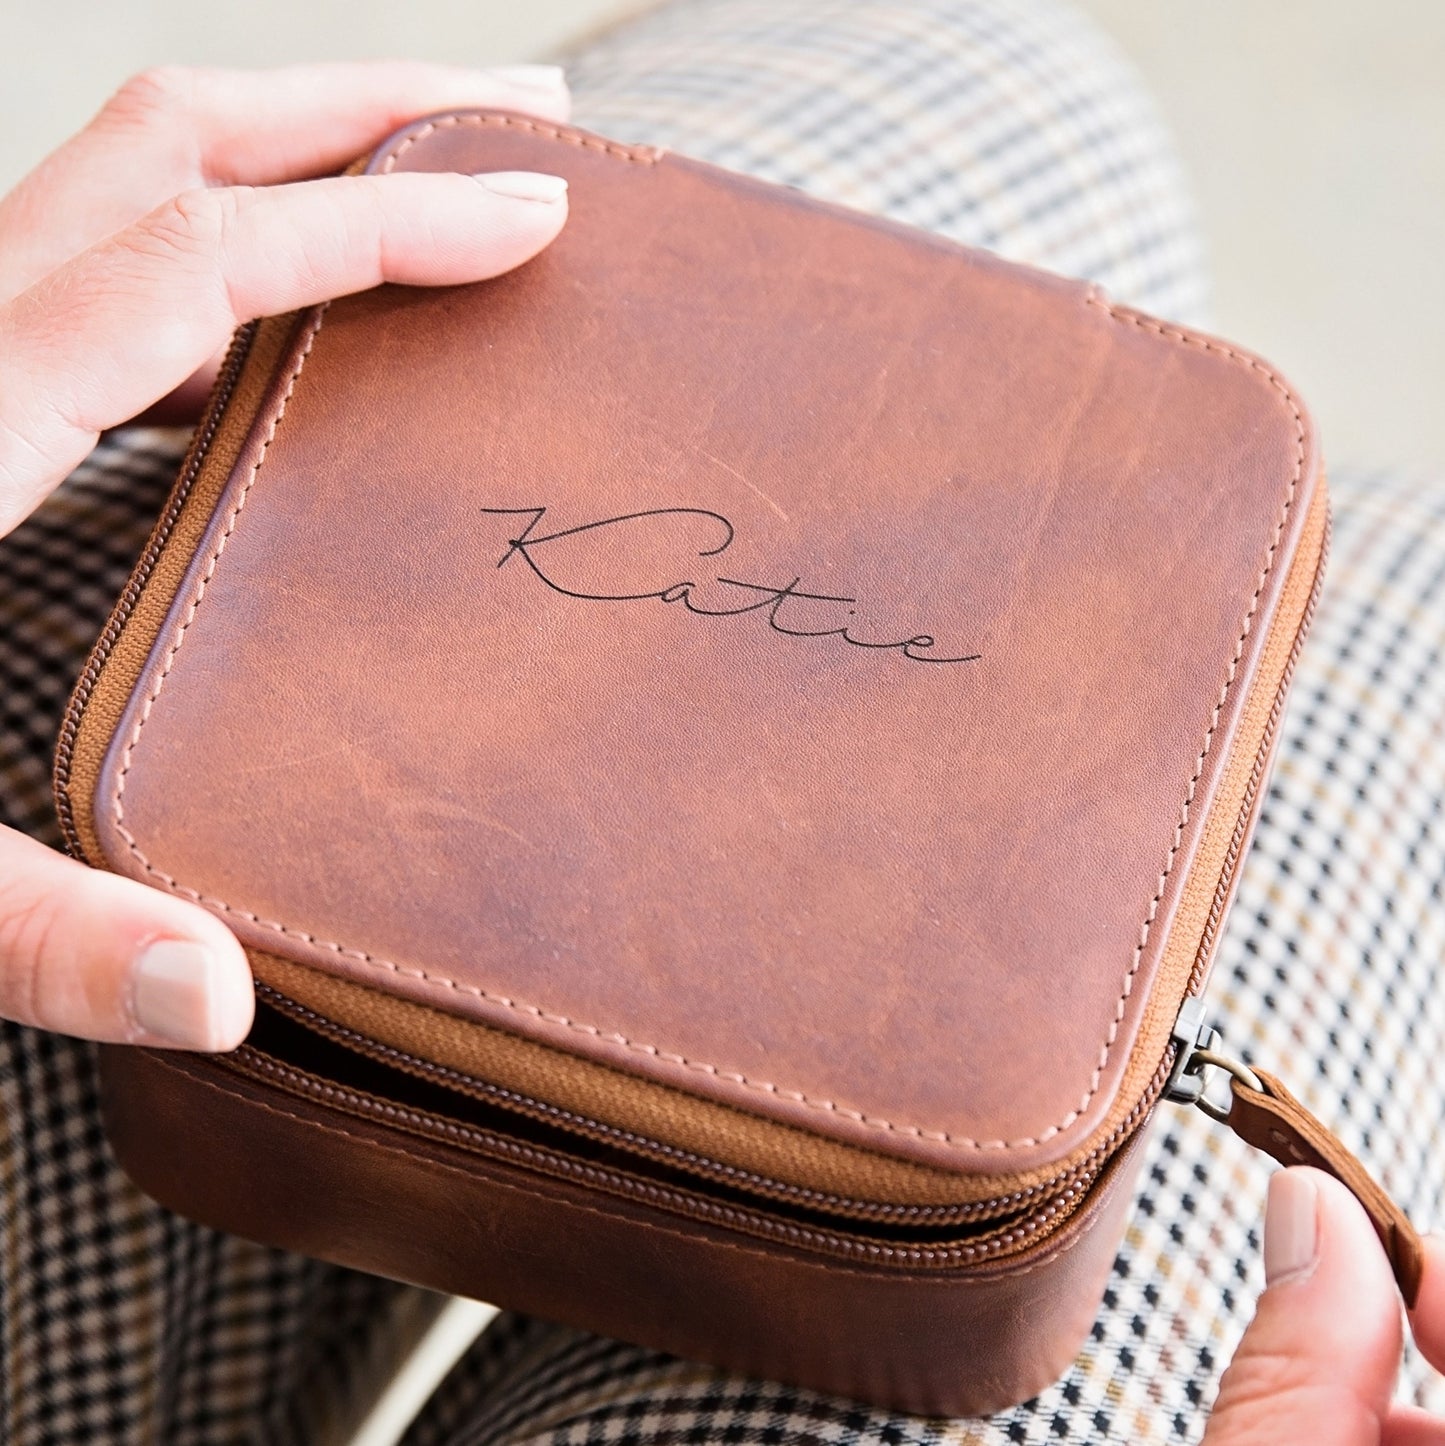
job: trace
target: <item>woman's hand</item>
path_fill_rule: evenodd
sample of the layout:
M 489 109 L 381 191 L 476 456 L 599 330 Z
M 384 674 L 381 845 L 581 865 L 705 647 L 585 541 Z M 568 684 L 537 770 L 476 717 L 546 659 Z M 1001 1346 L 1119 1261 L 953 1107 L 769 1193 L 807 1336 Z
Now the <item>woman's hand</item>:
M 1254 1317 L 1226 1374 L 1203 1443 L 1213 1446 L 1445 1446 L 1445 1424 L 1414 1408 L 1390 1404 L 1400 1358 L 1402 1334 L 1399 1296 L 1382 1249 L 1361 1206 L 1344 1186 L 1318 1170 L 1294 1168 L 1278 1172 L 1271 1178 L 1264 1247 L 1267 1284 Z M 1438 1239 L 1426 1239 L 1426 1270 L 1410 1326 L 1421 1352 L 1436 1369 L 1445 1368 L 1445 1250 Z
M 128 83 L 85 130 L 40 165 L 0 206 L 0 536 L 16 527 L 88 453 L 100 433 L 164 402 L 182 413 L 204 394 L 217 359 L 236 325 L 391 281 L 423 286 L 491 278 L 528 260 L 555 238 L 567 216 L 564 182 L 526 172 L 486 175 L 416 174 L 310 179 L 340 170 L 389 131 L 421 114 L 465 106 L 502 107 L 565 121 L 570 103 L 560 70 L 529 66 L 477 71 L 408 64 L 304 66 L 271 72 L 159 70 Z M 235 1047 L 249 1030 L 254 1006 L 251 976 L 240 944 L 216 918 L 185 901 L 67 860 L 17 832 L 0 829 L 0 1017 L 94 1039 L 217 1050 Z

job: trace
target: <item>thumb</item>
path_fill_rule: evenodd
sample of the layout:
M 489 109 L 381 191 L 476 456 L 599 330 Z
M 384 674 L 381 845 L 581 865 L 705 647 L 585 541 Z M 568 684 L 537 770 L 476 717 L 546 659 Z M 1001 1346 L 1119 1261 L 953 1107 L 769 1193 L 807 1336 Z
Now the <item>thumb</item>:
M 98 1040 L 209 1050 L 233 1049 L 249 1031 L 254 1009 L 254 991 L 248 963 L 239 943 L 220 921 L 197 906 L 124 878 L 85 867 L 14 831 L 0 827 L 0 1018 Z
M 1289 1168 L 1271 1177 L 1265 1224 L 1264 1256 L 1267 1287 L 1222 1383 L 1204 1440 L 1206 1446 L 1245 1446 L 1249 1443 L 1309 1443 L 1313 1446 L 1373 1446 L 1380 1438 L 1399 1362 L 1402 1340 L 1399 1298 L 1387 1261 L 1364 1211 L 1344 1185 L 1315 1169 Z

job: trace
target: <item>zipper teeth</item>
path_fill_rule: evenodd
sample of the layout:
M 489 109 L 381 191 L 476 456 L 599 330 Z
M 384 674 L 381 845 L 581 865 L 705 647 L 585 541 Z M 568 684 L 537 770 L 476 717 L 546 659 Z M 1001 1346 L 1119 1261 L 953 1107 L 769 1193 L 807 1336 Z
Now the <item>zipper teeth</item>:
M 643 1197 L 768 1237 L 782 1236 L 813 1247 L 844 1254 L 934 1263 L 981 1260 L 1022 1250 L 1056 1227 L 1081 1203 L 1099 1168 L 1150 1112 L 1167 1082 L 1170 1059 L 1163 1060 L 1139 1101 L 1108 1137 L 1071 1171 L 1041 1187 L 1032 1187 L 989 1202 L 1005 1214 L 1008 1201 L 1022 1202 L 1049 1191 L 1042 1209 L 1015 1225 L 1005 1227 L 968 1246 L 894 1247 L 797 1225 L 665 1187 L 488 1132 L 396 1106 L 318 1078 L 263 1054 L 249 1045 L 236 1052 L 252 1066 L 309 1094 L 344 1103 L 362 1113 L 408 1122 L 421 1129 L 466 1142 L 481 1143 L 542 1168 L 604 1184 L 617 1193 Z M 474 1086 L 483 1083 L 375 1042 L 319 1016 L 261 984 L 260 990 L 286 1010 L 308 1014 L 319 1024 L 354 1043 L 359 1052 L 421 1075 L 436 1073 Z M 543 1104 L 544 1114 L 564 1113 Z M 645 1146 L 659 1143 L 635 1136 Z M 525 1100 L 509 1091 L 495 1091 Z
M 1332 519 L 1327 512 L 1322 540 L 1310 593 L 1270 710 L 1205 928 L 1186 990 L 1186 995 L 1194 995 L 1201 985 L 1212 957 L 1223 915 L 1224 904 L 1248 829 L 1258 791 L 1263 781 L 1275 735 L 1283 715 L 1289 689 L 1320 598 L 1332 536 Z
M 1000 1229 L 971 1244 L 936 1246 L 895 1246 L 798 1225 L 649 1182 L 509 1138 L 393 1104 L 310 1075 L 242 1045 L 231 1058 L 299 1091 L 363 1116 L 377 1117 L 464 1145 L 478 1146 L 552 1175 L 581 1180 L 627 1198 L 641 1198 L 684 1215 L 701 1218 L 757 1236 L 778 1239 L 838 1256 L 941 1267 L 992 1259 L 1020 1252 L 1056 1229 L 1083 1203 L 1090 1180 L 1077 1180 L 1026 1220 Z
M 79 722 L 105 663 L 135 605 L 177 520 L 220 422 L 256 330 L 256 322 L 239 328 L 234 334 L 207 403 L 203 419 L 190 444 L 165 509 L 93 649 L 67 705 L 57 746 L 53 776 L 55 800 L 59 823 L 72 856 L 84 858 L 69 794 L 69 779 Z
M 438 1080 L 469 1094 L 483 1096 L 524 1114 L 558 1124 L 580 1135 L 625 1148 L 711 1177 L 747 1187 L 765 1195 L 864 1219 L 926 1223 L 979 1222 L 1016 1212 L 1037 1196 L 1053 1196 L 1073 1182 L 1079 1170 L 1049 1182 L 978 1202 L 940 1206 L 892 1204 L 859 1200 L 791 1184 L 738 1167 L 605 1123 L 382 1044 L 316 1013 L 267 985 L 258 983 L 257 991 L 272 1007 L 319 1033 L 367 1057 L 418 1076 Z

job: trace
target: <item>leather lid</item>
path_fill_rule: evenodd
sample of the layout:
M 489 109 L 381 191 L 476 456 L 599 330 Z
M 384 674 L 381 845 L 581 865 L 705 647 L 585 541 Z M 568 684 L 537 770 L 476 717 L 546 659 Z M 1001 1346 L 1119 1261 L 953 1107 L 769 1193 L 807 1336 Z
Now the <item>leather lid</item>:
M 1068 1156 L 1116 1113 L 1177 903 L 1302 525 L 1317 468 L 1307 419 L 1284 382 L 1250 355 L 1110 305 L 1092 289 L 686 160 L 512 117 L 478 112 L 413 125 L 382 149 L 372 168 L 557 171 L 571 182 L 571 218 L 559 242 L 515 274 L 440 292 L 386 287 L 301 317 L 104 762 L 94 817 L 110 865 L 215 907 L 248 943 L 833 1137 L 969 1173 L 1029 1168 Z

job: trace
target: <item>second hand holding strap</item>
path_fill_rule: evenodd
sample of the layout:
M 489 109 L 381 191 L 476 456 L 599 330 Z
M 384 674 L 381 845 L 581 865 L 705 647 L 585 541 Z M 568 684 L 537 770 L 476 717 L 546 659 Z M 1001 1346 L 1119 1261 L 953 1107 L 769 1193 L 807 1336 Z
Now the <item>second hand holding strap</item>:
M 1363 1205 L 1384 1249 L 1407 1308 L 1416 1306 L 1425 1261 L 1419 1236 L 1400 1209 L 1333 1132 L 1324 1126 L 1275 1076 L 1217 1052 L 1218 1033 L 1202 1022 L 1202 1001 L 1190 999 L 1181 1013 L 1175 1034 L 1179 1047 L 1166 1096 L 1179 1102 L 1196 1104 L 1213 1118 L 1228 1125 L 1241 1138 L 1285 1166 L 1304 1165 L 1323 1170 L 1344 1184 Z M 1205 1069 L 1212 1066 L 1226 1070 L 1231 1078 L 1231 1098 L 1227 1109 L 1213 1102 L 1205 1095 Z

